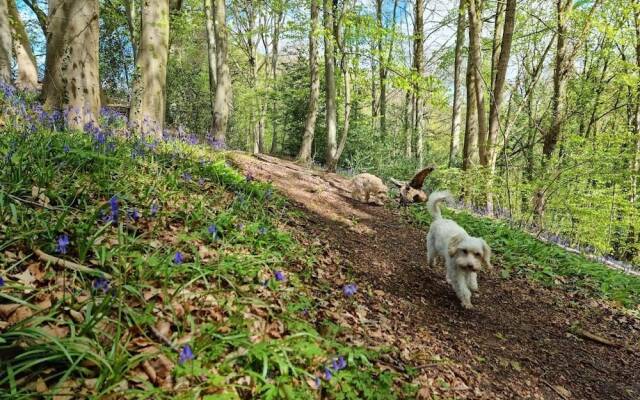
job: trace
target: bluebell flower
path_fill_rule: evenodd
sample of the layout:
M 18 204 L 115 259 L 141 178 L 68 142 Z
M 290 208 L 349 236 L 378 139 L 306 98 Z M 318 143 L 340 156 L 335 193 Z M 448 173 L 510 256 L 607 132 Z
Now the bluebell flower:
M 5 281 L 4 280 L 1 276 L 0 279 L 0 287 L 3 287 L 5 285 Z
M 159 206 L 158 203 L 154 202 L 151 206 L 150 210 L 150 214 L 152 217 L 157 215 L 155 214 L 157 214 L 159 210 Z
M 92 284 L 93 289 L 97 291 L 98 290 L 100 290 L 105 293 L 110 290 L 109 289 L 109 285 L 110 285 L 108 280 L 104 278 L 99 278 L 95 280 L 94 280 Z
M 330 381 L 333 376 L 333 375 L 330 369 L 326 367 L 325 366 L 324 375 L 325 380 Z
M 110 198 L 109 202 L 111 210 L 110 220 L 115 224 L 117 223 L 119 214 L 119 208 L 118 199 L 115 195 Z
M 67 246 L 70 244 L 68 235 L 64 234 L 63 234 L 58 237 L 57 241 L 56 252 L 60 253 L 61 254 L 66 254 L 67 252 Z
M 354 295 L 357 291 L 357 285 L 353 284 L 348 284 L 344 286 L 343 291 L 344 295 L 348 297 L 350 297 Z
M 191 181 L 192 177 L 190 173 L 186 172 L 184 173 L 183 173 L 181 177 L 186 181 Z
M 181 365 L 188 361 L 193 360 L 195 357 L 193 352 L 190 346 L 188 344 L 184 346 L 183 347 L 180 352 L 179 357 L 178 363 Z
M 198 183 L 200 186 L 204 186 L 205 182 L 204 178 L 199 178 Z
M 68 153 L 70 150 L 70 148 L 68 144 L 65 144 L 63 148 L 63 152 L 66 153 Z
M 182 264 L 184 259 L 182 253 L 178 251 L 178 252 L 175 253 L 173 260 L 174 263 L 178 265 Z
M 275 279 L 278 281 L 284 281 L 286 279 L 284 273 L 281 271 L 276 271 L 275 274 Z
M 218 235 L 218 229 L 216 225 L 214 224 L 213 224 L 208 227 L 208 233 L 212 235 L 214 240 L 215 239 L 216 239 Z
M 346 360 L 345 360 L 343 356 L 339 356 L 336 362 L 336 370 L 340 370 L 346 368 L 347 366 Z
M 315 380 L 315 389 L 319 389 L 321 386 L 321 381 L 319 377 L 316 377 Z
M 132 209 L 134 210 L 129 211 L 129 216 L 132 220 L 136 222 L 139 220 L 140 216 L 139 212 L 138 212 L 137 208 Z

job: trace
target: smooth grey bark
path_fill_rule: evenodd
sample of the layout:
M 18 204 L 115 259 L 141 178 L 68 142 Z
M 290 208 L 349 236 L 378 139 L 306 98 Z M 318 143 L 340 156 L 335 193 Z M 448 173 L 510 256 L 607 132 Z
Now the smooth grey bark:
M 143 134 L 150 134 L 161 137 L 164 126 L 166 107 L 166 78 L 169 47 L 169 0 L 144 0 L 142 6 L 142 20 L 140 40 L 136 65 L 136 76 L 134 80 L 129 120 L 135 130 Z
M 226 21 L 226 6 L 224 0 L 213 0 L 214 8 L 214 28 L 216 47 L 216 90 L 213 114 L 212 125 L 210 131 L 216 141 L 223 143 L 226 141 L 226 136 L 232 92 L 230 73 L 227 60 L 228 56 L 228 31 Z
M 481 71 L 482 69 L 482 45 L 481 41 L 482 21 L 482 12 L 480 0 L 469 0 L 468 15 L 469 13 L 469 56 L 472 61 L 469 65 L 474 75 L 473 82 L 477 113 L 477 139 L 479 158 L 481 165 L 487 165 L 488 161 L 486 145 L 488 134 L 484 95 L 485 87 Z
M 9 19 L 9 12 L 7 0 L 0 0 L 0 81 L 10 84 L 12 79 L 11 75 L 12 49 L 13 45 Z
M 216 73 L 216 47 L 215 40 L 214 19 L 212 9 L 212 0 L 203 0 L 204 11 L 205 15 L 205 22 L 207 38 L 208 62 L 208 73 L 209 79 L 211 110 L 212 116 L 215 103 Z
M 319 7 L 318 0 L 311 0 L 310 11 L 311 26 L 309 36 L 309 62 L 310 84 L 310 91 L 308 108 L 302 142 L 297 159 L 301 162 L 305 163 L 309 162 L 315 133 L 315 126 L 317 118 L 318 104 L 320 93 L 320 82 L 318 68 L 318 56 L 317 41 L 319 22 Z
M 29 91 L 34 91 L 38 89 L 38 74 L 36 61 L 27 33 L 16 6 L 15 0 L 8 0 L 9 16 L 13 41 L 13 51 L 16 59 L 17 69 L 16 86 L 21 89 Z
M 449 158 L 449 167 L 453 167 L 457 162 L 459 156 L 460 148 L 461 120 L 462 96 L 462 75 L 463 49 L 465 40 L 466 10 L 466 0 L 460 0 L 458 8 L 454 68 L 454 88 L 452 114 L 450 147 Z
M 96 123 L 100 112 L 99 49 L 99 7 L 98 0 L 76 1 L 50 0 L 49 4 L 46 67 L 43 89 L 44 106 L 49 109 L 68 109 L 67 122 L 71 129 L 83 129 L 86 123 Z
M 415 23 L 414 30 L 414 47 L 413 70 L 416 75 L 416 79 L 422 76 L 423 70 L 424 42 L 424 14 L 425 4 L 424 0 L 416 0 L 414 10 Z M 415 152 L 419 165 L 422 166 L 424 160 L 423 147 L 423 100 L 421 96 L 419 84 L 414 85 L 413 104 L 413 129 L 416 140 L 416 147 Z
M 335 52 L 334 19 L 335 8 L 333 0 L 323 0 L 324 39 L 325 49 L 324 55 L 325 61 L 325 109 L 327 145 L 326 152 L 326 163 L 328 167 L 336 164 L 337 142 L 337 119 L 335 65 Z

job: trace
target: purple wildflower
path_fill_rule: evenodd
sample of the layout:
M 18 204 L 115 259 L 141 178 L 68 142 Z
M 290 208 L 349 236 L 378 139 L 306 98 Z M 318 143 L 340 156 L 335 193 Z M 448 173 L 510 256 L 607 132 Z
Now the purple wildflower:
M 344 286 L 343 291 L 344 295 L 348 297 L 350 297 L 354 295 L 357 291 L 357 285 L 353 284 L 348 284 Z
M 214 241 L 217 238 L 218 234 L 218 229 L 216 225 L 214 224 L 213 224 L 208 227 L 208 233 L 213 236 Z
M 321 381 L 319 377 L 316 377 L 314 383 L 315 381 L 315 389 L 319 389 L 321 386 Z
M 61 254 L 66 254 L 67 252 L 67 247 L 70 243 L 68 235 L 64 234 L 63 234 L 58 237 L 57 241 L 56 252 L 60 253 Z
M 343 356 L 339 356 L 337 360 L 334 360 L 334 368 L 336 371 L 339 370 L 343 369 L 347 367 L 347 365 L 346 361 Z
M 63 152 L 66 153 L 68 153 L 70 150 L 70 148 L 68 144 L 65 144 L 63 148 Z
M 154 202 L 151 206 L 150 210 L 150 214 L 153 218 L 157 214 L 159 210 L 159 206 L 158 203 Z
M 119 207 L 118 200 L 117 196 L 114 195 L 109 201 L 110 206 L 111 210 L 110 220 L 115 224 L 117 223 L 119 211 Z
M 333 376 L 333 375 L 330 369 L 326 367 L 325 366 L 324 375 L 325 380 L 330 381 Z
M 5 281 L 4 280 L 1 276 L 0 279 L 0 287 L 3 287 L 5 285 Z
M 174 263 L 178 265 L 182 264 L 184 260 L 182 253 L 178 251 L 178 252 L 175 253 L 173 260 Z
M 276 271 L 275 274 L 275 279 L 278 281 L 284 281 L 286 279 L 284 273 L 281 271 Z
M 110 285 L 108 280 L 104 278 L 99 278 L 95 280 L 94 280 L 92 284 L 93 289 L 97 291 L 101 289 L 103 293 L 106 293 L 109 289 L 109 285 Z
M 186 172 L 184 173 L 183 173 L 181 177 L 186 181 L 191 181 L 192 177 L 192 175 L 190 173 Z
M 204 186 L 205 182 L 204 178 L 199 178 L 198 182 L 199 186 Z
M 129 211 L 129 217 L 135 222 L 137 222 L 138 221 L 140 217 L 140 213 L 138 212 L 137 208 L 132 209 L 134 210 Z
M 187 344 L 180 351 L 178 363 L 181 365 L 188 361 L 192 360 L 196 357 L 195 356 L 190 346 Z

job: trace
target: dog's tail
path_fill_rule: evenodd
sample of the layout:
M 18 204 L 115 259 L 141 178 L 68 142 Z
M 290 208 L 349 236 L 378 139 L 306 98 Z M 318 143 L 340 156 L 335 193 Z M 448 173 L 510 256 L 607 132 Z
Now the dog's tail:
M 440 203 L 445 202 L 452 202 L 452 197 L 450 191 L 441 191 L 435 192 L 430 194 L 427 204 L 427 209 L 434 220 L 442 218 L 440 207 Z

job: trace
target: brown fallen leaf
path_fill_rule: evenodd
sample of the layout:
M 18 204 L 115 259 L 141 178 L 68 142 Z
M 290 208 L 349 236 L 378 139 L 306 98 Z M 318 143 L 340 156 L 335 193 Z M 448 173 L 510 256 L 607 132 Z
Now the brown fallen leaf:
M 9 317 L 7 321 L 10 325 L 13 325 L 25 320 L 25 319 L 30 318 L 33 314 L 30 308 L 25 306 L 19 306 Z
M 64 326 L 57 326 L 49 324 L 41 328 L 44 333 L 50 336 L 58 338 L 65 338 L 63 337 L 69 336 L 68 335 L 70 331 L 68 327 Z
M 168 339 L 169 338 L 171 337 L 171 325 L 168 321 L 162 320 L 158 320 L 155 325 L 155 328 L 159 334 Z
M 12 313 L 20 307 L 20 304 L 0 304 L 0 317 L 4 318 L 8 318 Z

